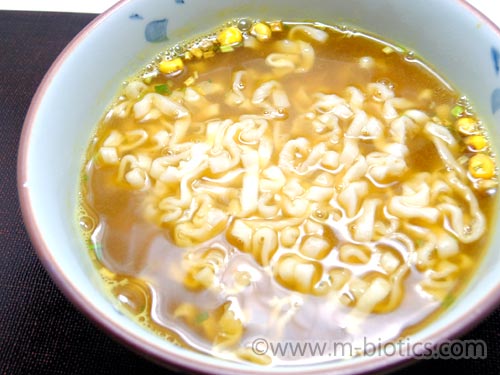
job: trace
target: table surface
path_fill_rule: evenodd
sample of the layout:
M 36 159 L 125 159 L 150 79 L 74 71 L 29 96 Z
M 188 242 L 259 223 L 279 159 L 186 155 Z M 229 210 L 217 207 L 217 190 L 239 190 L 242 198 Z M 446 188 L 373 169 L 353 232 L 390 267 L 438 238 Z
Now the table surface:
M 119 1 L 120 0 L 84 0 L 80 1 L 76 0 L 69 1 L 65 0 L 0 0 L 0 10 L 32 10 L 41 11 L 58 11 L 84 13 L 101 13 Z M 495 22 L 500 25 L 500 1 L 496 0 L 465 0 L 481 11 Z
M 170 372 L 129 351 L 98 329 L 68 302 L 54 285 L 38 260 L 24 227 L 19 206 L 16 187 L 16 164 L 18 144 L 24 118 L 35 90 L 52 62 L 68 42 L 88 23 L 94 18 L 95 14 L 4 11 L 0 13 L 0 127 L 2 131 L 0 141 L 0 375 L 23 374 L 126 374 L 133 373 L 166 374 Z M 422 360 L 397 372 L 399 374 L 415 374 L 443 372 L 493 374 L 500 374 L 500 308 L 477 327 L 462 338 L 468 340 L 485 340 L 488 350 L 488 359 L 434 360 Z

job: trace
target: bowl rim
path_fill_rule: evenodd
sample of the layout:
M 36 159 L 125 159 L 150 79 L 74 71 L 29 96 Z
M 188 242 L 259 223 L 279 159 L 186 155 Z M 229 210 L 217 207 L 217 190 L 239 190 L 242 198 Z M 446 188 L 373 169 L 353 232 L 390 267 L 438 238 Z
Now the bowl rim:
M 28 158 L 33 131 L 35 127 L 37 114 L 50 83 L 71 54 L 86 37 L 118 10 L 134 0 L 122 0 L 95 18 L 80 31 L 60 53 L 54 61 L 39 85 L 33 98 L 23 124 L 18 151 L 17 172 L 17 185 L 21 210 L 26 229 L 39 259 L 53 281 L 71 303 L 91 321 L 109 335 L 135 352 L 165 367 L 174 366 L 179 369 L 207 373 L 232 374 L 237 370 L 242 374 L 249 374 L 278 373 L 301 373 L 307 368 L 311 374 L 325 374 L 330 372 L 327 364 L 333 365 L 338 373 L 355 374 L 394 370 L 416 360 L 409 356 L 383 355 L 366 358 L 361 362 L 353 363 L 349 361 L 327 362 L 303 366 L 253 367 L 241 368 L 237 363 L 221 360 L 213 364 L 203 360 L 204 356 L 193 356 L 192 352 L 187 351 L 181 354 L 154 346 L 143 336 L 124 331 L 118 322 L 111 321 L 102 311 L 93 308 L 93 303 L 66 275 L 66 271 L 57 265 L 42 232 L 37 225 L 30 192 L 24 185 L 28 178 Z M 459 337 L 477 325 L 500 304 L 500 282 L 492 291 L 478 300 L 472 314 L 465 314 L 428 335 L 425 339 L 436 347 L 453 337 Z M 451 0 L 472 14 L 500 37 L 500 27 L 465 0 Z

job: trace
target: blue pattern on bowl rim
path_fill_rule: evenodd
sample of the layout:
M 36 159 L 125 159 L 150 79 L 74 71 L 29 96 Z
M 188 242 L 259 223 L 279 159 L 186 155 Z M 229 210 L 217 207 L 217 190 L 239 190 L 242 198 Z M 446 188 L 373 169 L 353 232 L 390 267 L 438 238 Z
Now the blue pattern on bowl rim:
M 149 22 L 145 28 L 145 37 L 148 42 L 154 42 L 152 43 L 168 40 L 167 31 L 168 18 L 164 18 L 162 19 L 154 20 Z
M 500 88 L 496 88 L 492 93 L 491 96 L 491 109 L 493 114 L 495 114 L 499 109 L 500 111 Z
M 144 17 L 137 13 L 132 13 L 134 14 L 129 15 L 129 19 L 134 20 L 143 20 L 144 18 Z
M 491 109 L 493 114 L 495 114 L 499 109 L 500 111 L 500 88 L 495 88 L 497 89 L 494 89 L 491 95 Z M 497 76 L 500 74 L 500 52 L 497 48 L 493 47 L 491 47 L 491 56 L 494 70 Z
M 498 76 L 500 72 L 500 51 L 494 47 L 491 47 L 491 55 L 495 71 L 495 72 Z

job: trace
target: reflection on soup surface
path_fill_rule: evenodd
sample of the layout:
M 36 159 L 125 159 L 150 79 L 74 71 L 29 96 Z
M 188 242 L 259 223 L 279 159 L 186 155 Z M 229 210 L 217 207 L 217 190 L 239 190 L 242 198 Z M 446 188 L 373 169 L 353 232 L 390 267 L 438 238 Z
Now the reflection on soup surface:
M 116 300 L 135 319 L 173 342 L 214 355 L 266 364 L 299 360 L 257 353 L 250 348 L 256 337 L 276 341 L 326 340 L 356 344 L 395 340 L 408 329 L 422 326 L 431 316 L 447 307 L 469 278 L 487 244 L 496 199 L 497 179 L 495 162 L 484 127 L 466 100 L 411 52 L 347 28 L 305 23 L 259 22 L 243 19 L 235 20 L 204 37 L 174 46 L 126 82 L 97 128 L 82 175 L 80 219 L 95 262 Z M 305 356 L 300 361 L 333 360 Z

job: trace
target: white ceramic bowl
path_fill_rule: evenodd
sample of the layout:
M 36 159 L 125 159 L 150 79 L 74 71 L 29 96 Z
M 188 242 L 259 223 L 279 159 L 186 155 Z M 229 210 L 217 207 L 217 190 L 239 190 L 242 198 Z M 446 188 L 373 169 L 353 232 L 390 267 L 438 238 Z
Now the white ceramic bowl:
M 77 36 L 56 60 L 37 91 L 26 119 L 20 148 L 18 181 L 23 213 L 27 227 L 40 258 L 56 283 L 73 303 L 109 333 L 145 355 L 161 363 L 217 374 L 282 373 L 359 373 L 390 368 L 409 358 L 397 356 L 376 356 L 297 367 L 261 367 L 229 362 L 188 351 L 174 346 L 141 327 L 119 312 L 103 292 L 100 279 L 90 260 L 76 222 L 77 193 L 80 167 L 93 129 L 124 78 L 134 73 L 167 45 L 210 29 L 223 21 L 243 16 L 269 19 L 314 20 L 331 24 L 343 23 L 381 35 L 384 39 L 402 44 L 415 51 L 429 62 L 461 91 L 467 94 L 480 115 L 489 125 L 494 144 L 500 146 L 500 30 L 462 0 L 414 0 L 410 1 L 392 0 L 258 0 L 246 1 L 224 0 L 131 0 L 122 2 L 96 19 Z M 474 278 L 459 299 L 438 319 L 411 337 L 411 342 L 436 344 L 461 334 L 486 316 L 497 304 L 500 297 L 500 223 L 496 223 L 490 248 Z M 169 42 L 156 42 L 168 36 Z

